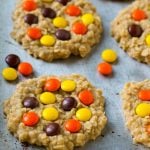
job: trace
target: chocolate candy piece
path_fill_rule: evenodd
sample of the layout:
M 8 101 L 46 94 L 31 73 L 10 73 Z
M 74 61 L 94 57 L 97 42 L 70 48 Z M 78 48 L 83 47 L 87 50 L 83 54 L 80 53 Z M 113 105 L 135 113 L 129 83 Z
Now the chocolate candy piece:
M 71 0 L 56 0 L 63 5 L 65 5 Z
M 67 97 L 63 100 L 62 104 L 61 104 L 64 111 L 70 111 L 71 109 L 76 107 L 77 105 L 77 101 L 72 97 Z
M 56 17 L 56 13 L 53 9 L 49 8 L 43 8 L 42 11 L 42 15 L 45 17 L 51 18 L 52 19 Z
M 23 106 L 27 108 L 32 108 L 32 109 L 38 106 L 39 104 L 39 103 L 35 97 L 27 97 L 25 98 L 24 98 L 23 102 Z
M 38 22 L 38 17 L 33 14 L 27 14 L 24 18 L 24 20 L 27 24 L 32 25 L 33 24 L 37 24 Z
M 60 133 L 60 128 L 59 124 L 55 123 L 50 123 L 45 127 L 44 131 L 45 131 L 47 136 L 52 136 L 56 135 Z
M 143 31 L 143 30 L 140 25 L 134 24 L 133 24 L 129 26 L 128 29 L 129 34 L 133 37 L 140 37 L 142 35 Z
M 6 56 L 5 61 L 9 66 L 15 68 L 20 64 L 20 60 L 19 56 L 18 56 L 14 54 L 8 54 L 10 55 Z
M 72 37 L 71 36 L 70 32 L 63 29 L 58 29 L 55 34 L 58 39 L 61 40 L 66 41 L 64 40 L 68 40 Z

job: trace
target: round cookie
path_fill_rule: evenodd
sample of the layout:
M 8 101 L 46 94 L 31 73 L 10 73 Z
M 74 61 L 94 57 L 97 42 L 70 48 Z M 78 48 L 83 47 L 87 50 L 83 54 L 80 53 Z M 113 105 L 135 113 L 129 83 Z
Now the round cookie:
M 27 142 L 31 144 L 35 144 L 41 146 L 45 146 L 49 150 L 71 150 L 75 147 L 82 146 L 90 140 L 94 140 L 98 136 L 100 135 L 107 121 L 104 110 L 104 99 L 102 95 L 102 91 L 93 87 L 85 77 L 75 74 L 66 76 L 45 76 L 24 81 L 18 84 L 16 90 L 12 96 L 8 100 L 4 102 L 4 112 L 6 116 L 7 120 L 7 126 L 10 132 L 22 142 Z
M 150 64 L 150 26 L 149 22 L 150 18 L 150 1 L 148 0 L 137 0 L 120 12 L 118 16 L 114 19 L 111 25 L 111 33 L 112 35 L 119 44 L 121 48 L 123 48 L 124 51 L 128 53 L 129 56 L 137 60 L 138 61 Z
M 148 147 L 150 147 L 150 80 L 143 80 L 145 81 L 137 82 L 130 82 L 125 85 L 121 93 L 121 95 L 123 102 L 123 110 L 125 117 L 125 123 L 128 129 L 129 129 L 133 139 L 134 144 L 135 143 L 139 143 L 144 145 Z
M 89 54 L 95 44 L 99 42 L 101 37 L 102 31 L 102 26 L 101 19 L 97 13 L 95 7 L 91 3 L 86 0 L 48 0 L 46 1 L 42 0 L 26 0 L 18 2 L 18 3 L 13 14 L 13 20 L 14 24 L 13 29 L 11 36 L 26 49 L 28 53 L 37 58 L 47 61 L 51 61 L 55 59 L 64 59 L 68 58 L 71 54 L 76 55 L 80 55 L 82 58 Z

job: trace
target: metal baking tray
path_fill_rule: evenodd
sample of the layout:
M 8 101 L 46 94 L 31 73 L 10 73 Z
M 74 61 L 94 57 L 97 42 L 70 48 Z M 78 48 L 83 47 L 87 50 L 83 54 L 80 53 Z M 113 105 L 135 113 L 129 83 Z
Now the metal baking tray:
M 7 55 L 11 53 L 14 53 L 20 56 L 21 60 L 31 62 L 34 68 L 35 77 L 42 75 L 47 75 L 52 74 L 59 75 L 64 74 L 79 73 L 85 76 L 97 87 L 101 88 L 105 97 L 106 105 L 106 114 L 108 118 L 108 122 L 102 136 L 100 136 L 94 141 L 89 142 L 83 147 L 76 150 L 145 150 L 147 149 L 140 145 L 133 145 L 131 137 L 128 131 L 124 125 L 124 119 L 121 107 L 121 100 L 119 94 L 124 84 L 129 81 L 140 81 L 150 77 L 150 68 L 148 65 L 140 63 L 136 61 L 131 58 L 122 50 L 121 50 L 117 44 L 109 34 L 110 30 L 110 23 L 121 9 L 122 9 L 132 2 L 122 0 L 118 1 L 100 0 L 90 0 L 97 8 L 98 13 L 101 15 L 103 23 L 104 30 L 102 40 L 86 58 L 82 59 L 81 58 L 72 56 L 72 57 L 66 60 L 59 60 L 49 63 L 33 58 L 26 53 L 19 44 L 12 40 L 9 34 L 12 29 L 12 22 L 11 18 L 12 12 L 15 6 L 16 0 L 0 0 L 0 71 L 7 66 L 4 60 Z M 6 121 L 4 118 L 2 106 L 4 100 L 11 96 L 16 87 L 16 83 L 7 83 L 0 75 L 0 150 L 41 150 L 44 148 L 39 148 L 35 146 L 28 146 L 22 144 L 11 135 L 7 129 L 6 125 Z M 111 48 L 117 51 L 119 57 L 118 62 L 113 65 L 114 73 L 111 77 L 105 77 L 97 73 L 96 68 L 97 64 L 102 61 L 100 57 L 100 52 L 106 48 Z M 25 78 L 20 78 L 19 81 L 24 79 Z

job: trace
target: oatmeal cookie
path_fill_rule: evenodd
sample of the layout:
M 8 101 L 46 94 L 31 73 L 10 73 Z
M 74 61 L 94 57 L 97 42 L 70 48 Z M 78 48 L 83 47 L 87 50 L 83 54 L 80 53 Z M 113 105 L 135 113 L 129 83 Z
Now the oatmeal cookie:
M 150 64 L 150 26 L 149 22 L 150 18 L 150 1 L 148 0 L 137 0 L 134 2 L 129 6 L 120 12 L 119 14 L 114 20 L 111 25 L 111 33 L 112 35 L 119 44 L 121 48 L 123 48 L 125 52 L 127 52 L 129 56 L 137 60 L 138 61 Z
M 4 102 L 4 113 L 7 119 L 7 126 L 10 132 L 22 142 L 27 142 L 31 144 L 35 144 L 41 146 L 45 146 L 49 150 L 71 150 L 75 147 L 82 146 L 90 140 L 95 140 L 101 133 L 107 121 L 104 110 L 104 99 L 102 95 L 102 91 L 93 87 L 85 77 L 75 74 L 70 75 L 62 76 L 45 76 L 24 81 L 18 84 L 15 92 L 9 99 Z
M 92 46 L 99 42 L 101 37 L 102 31 L 102 24 L 100 16 L 97 13 L 95 7 L 91 3 L 86 0 L 22 0 L 18 2 L 18 3 L 13 14 L 13 21 L 14 25 L 11 35 L 14 39 L 24 47 L 28 53 L 37 58 L 47 61 L 51 61 L 55 59 L 64 59 L 68 58 L 71 54 L 75 55 L 79 55 L 84 58 L 92 50 Z
M 150 80 L 143 80 L 145 81 L 137 82 L 130 82 L 125 85 L 121 93 L 121 95 L 123 102 L 123 109 L 125 117 L 126 125 L 127 127 L 130 131 L 133 138 L 134 143 L 139 143 L 144 145 L 150 147 Z

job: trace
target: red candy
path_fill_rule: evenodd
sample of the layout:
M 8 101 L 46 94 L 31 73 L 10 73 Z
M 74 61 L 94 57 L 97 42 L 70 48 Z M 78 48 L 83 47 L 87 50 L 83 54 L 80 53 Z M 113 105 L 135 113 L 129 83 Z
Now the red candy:
M 76 22 L 74 25 L 73 23 L 72 30 L 74 33 L 83 35 L 86 34 L 87 30 L 87 28 L 84 24 L 80 22 Z
M 84 90 L 79 93 L 79 98 L 82 103 L 88 106 L 89 105 L 93 103 L 94 101 L 94 97 L 92 93 L 90 93 L 92 92 L 88 90 Z
M 68 6 L 66 10 L 66 14 L 67 14 L 71 16 L 78 16 L 82 13 L 81 12 L 80 8 L 74 5 L 69 5 L 71 6 Z
M 111 64 L 104 62 L 102 63 L 100 63 L 97 68 L 97 69 L 99 73 L 104 75 L 108 75 L 112 74 L 112 68 Z
M 138 94 L 138 98 L 142 100 L 143 101 L 150 101 L 150 90 L 140 90 Z
M 25 0 L 22 5 L 23 9 L 26 11 L 32 11 L 36 9 L 37 7 L 37 5 L 35 1 L 33 0 Z
M 137 9 L 133 11 L 132 14 L 132 18 L 136 21 L 140 21 L 147 18 L 146 14 L 143 10 L 139 9 Z
M 22 122 L 25 124 L 23 125 L 30 126 L 31 127 L 36 125 L 39 121 L 39 116 L 34 112 L 28 112 L 24 114 L 23 117 Z
M 27 30 L 27 34 L 31 39 L 36 40 L 41 38 L 42 34 L 40 29 L 35 27 L 32 27 Z

